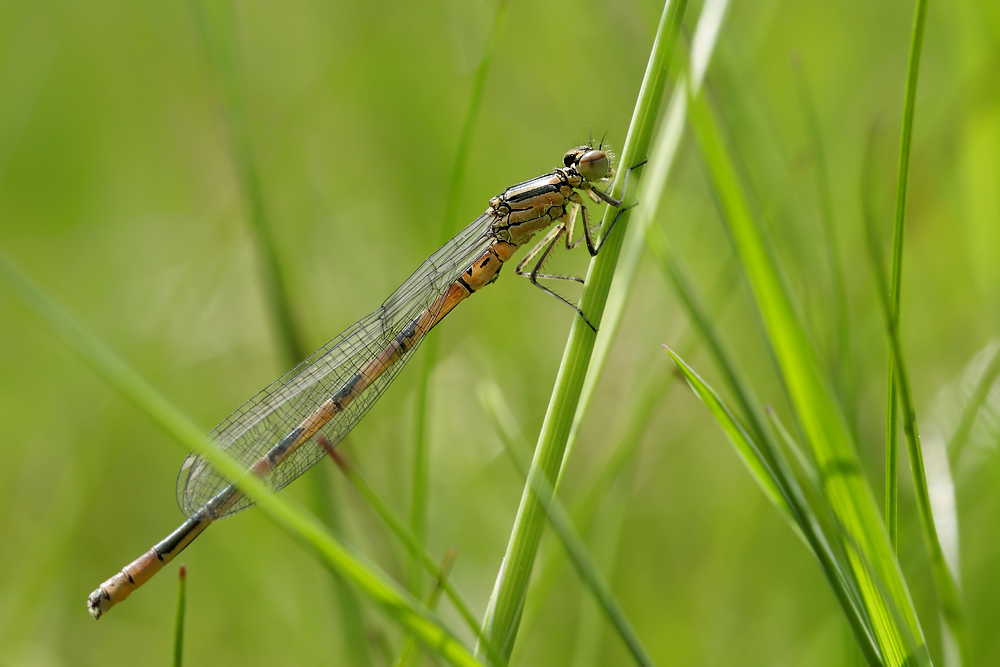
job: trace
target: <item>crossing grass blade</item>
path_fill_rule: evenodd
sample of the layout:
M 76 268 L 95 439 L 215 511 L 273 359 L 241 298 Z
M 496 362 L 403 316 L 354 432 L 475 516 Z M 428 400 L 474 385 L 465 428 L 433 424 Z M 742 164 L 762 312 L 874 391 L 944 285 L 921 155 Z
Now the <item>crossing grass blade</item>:
M 667 393 L 674 383 L 675 374 L 655 374 L 629 403 L 629 412 L 623 419 L 619 435 L 612 437 L 606 462 L 579 484 L 588 491 L 570 510 L 574 525 L 579 527 L 580 534 L 588 534 L 595 530 L 594 523 L 599 510 L 607 501 L 615 502 L 617 495 L 627 495 L 621 487 L 626 486 L 635 466 L 640 443 L 657 411 L 661 407 Z M 527 601 L 522 627 L 529 632 L 534 628 L 542 613 L 542 609 L 565 566 L 567 552 L 562 549 L 552 549 L 547 552 L 538 568 L 538 574 L 531 583 L 531 595 Z M 692 346 L 694 342 L 688 341 L 687 346 Z
M 916 0 L 908 64 L 908 72 L 904 103 L 899 155 L 893 235 L 893 245 L 889 284 L 892 316 L 898 323 L 901 309 L 902 267 L 909 167 L 916 94 L 928 2 L 924 0 Z M 886 527 L 894 550 L 898 547 L 898 439 L 899 423 L 897 374 L 893 371 L 894 357 L 890 355 L 887 372 L 886 475 L 885 504 Z
M 870 618 L 864 614 L 859 595 L 843 551 L 837 548 L 834 530 L 821 493 L 809 483 L 810 477 L 800 469 L 797 475 L 786 474 L 779 478 L 769 469 L 750 463 L 754 460 L 744 453 L 757 451 L 759 447 L 718 396 L 685 361 L 668 348 L 665 348 L 683 374 L 694 392 L 705 404 L 738 452 L 757 483 L 811 550 L 823 569 L 853 631 L 862 654 L 870 665 L 883 665 L 880 648 L 876 642 Z M 779 466 L 795 471 L 796 466 L 787 464 L 779 458 Z M 770 493 L 768 489 L 778 489 L 781 493 Z
M 434 583 L 424 601 L 425 606 L 432 611 L 436 608 L 443 590 L 443 583 L 449 576 L 456 554 L 455 549 L 448 549 L 445 554 L 439 569 L 435 574 Z M 406 638 L 395 662 L 396 667 L 407 667 L 412 661 L 419 647 L 415 638 L 411 635 Z
M 271 322 L 282 371 L 295 366 L 312 351 L 305 343 L 305 336 L 294 313 L 287 279 L 276 243 L 251 138 L 246 103 L 246 81 L 243 73 L 236 8 L 230 0 L 190 0 L 190 7 L 220 101 L 221 114 L 228 132 L 231 155 L 245 204 L 247 223 L 257 254 L 259 283 Z M 334 596 L 345 620 L 344 640 L 355 665 L 371 665 L 363 607 L 353 590 L 338 577 L 334 577 L 332 584 Z M 310 508 L 331 530 L 339 523 L 338 508 L 329 501 L 332 495 L 327 476 L 313 475 L 307 478 L 314 498 Z
M 984 406 L 1000 374 L 1000 344 L 993 350 L 990 360 L 966 402 L 958 424 L 948 446 L 949 455 L 954 467 L 961 459 L 964 450 L 968 442 L 977 418 Z
M 642 194 L 642 206 L 637 209 L 623 248 L 609 296 L 581 395 L 567 441 L 566 452 L 556 485 L 558 489 L 565 466 L 571 457 L 573 448 L 619 329 L 630 293 L 634 287 L 646 240 L 646 230 L 652 225 L 666 190 L 666 186 L 679 152 L 686 114 L 686 84 L 682 79 L 672 92 L 657 136 L 651 147 Z M 729 0 L 709 0 L 699 16 L 691 46 L 692 55 L 702 66 L 694 75 L 692 85 L 696 88 L 701 86 L 725 17 L 729 8 Z
M 576 531 L 565 509 L 555 496 L 547 479 L 535 476 L 536 494 L 543 499 L 545 512 L 566 552 L 585 585 L 599 604 L 629 650 L 637 665 L 652 666 L 652 660 L 602 575 L 582 539 Z M 494 428 L 506 451 L 523 477 L 530 481 L 529 466 L 522 453 L 527 449 L 513 425 L 517 422 L 512 416 L 499 388 L 494 384 L 480 385 L 479 391 L 480 401 L 492 419 Z
M 402 520 L 398 518 L 365 479 L 346 458 L 335 449 L 331 449 L 329 453 L 336 465 L 365 499 L 369 505 L 398 539 L 406 546 L 412 558 L 418 561 L 423 569 L 436 579 L 435 587 L 443 589 L 472 632 L 484 646 L 485 650 L 491 661 L 498 663 L 502 662 L 499 652 L 490 645 L 467 601 L 447 576 L 447 571 L 442 577 L 440 568 L 422 544 Z
M 863 206 L 869 253 L 886 327 L 891 359 L 890 368 L 894 371 L 895 380 L 893 384 L 897 393 L 912 475 L 918 515 L 938 595 L 946 631 L 957 646 L 962 665 L 972 664 L 972 657 L 956 573 L 949 568 L 935 522 L 909 374 L 899 334 L 898 310 L 894 312 L 894 306 L 898 307 L 885 275 L 876 225 L 870 204 L 871 158 L 873 142 L 869 142 L 869 148 L 863 184 Z
M 728 410 L 716 393 L 668 347 L 668 352 L 720 424 L 755 481 L 818 560 L 855 634 L 862 653 L 871 664 L 879 664 L 879 650 L 874 643 L 869 621 L 860 612 L 859 596 L 842 550 L 837 548 L 836 520 L 818 488 L 818 477 L 813 462 L 805 458 L 788 433 L 778 424 L 777 432 L 787 444 L 783 450 L 767 427 L 764 411 L 751 386 L 741 372 L 716 325 L 716 318 L 690 278 L 679 255 L 661 227 L 654 225 L 647 230 L 647 243 L 658 266 L 675 289 L 687 317 L 699 339 L 705 342 L 707 349 L 744 414 L 744 423 Z M 733 292 L 730 280 L 723 274 L 715 291 L 729 297 Z M 721 303 L 721 296 L 711 302 Z M 773 411 L 768 410 L 774 422 Z
M 595 343 L 595 334 L 585 323 L 575 317 L 537 446 L 535 455 L 501 570 L 498 575 L 484 622 L 488 634 L 504 655 L 509 657 L 514 646 L 529 581 L 542 532 L 547 522 L 544 502 L 536 496 L 534 476 L 542 475 L 553 484 L 557 477 Z M 686 0 L 672 0 L 664 8 L 620 161 L 620 168 L 610 194 L 616 198 L 622 197 L 626 169 L 645 159 L 665 86 L 667 73 L 686 6 Z M 581 309 L 597 326 L 601 322 L 630 212 L 624 211 L 617 223 L 618 229 L 607 240 L 600 253 L 591 263 L 580 304 Z M 615 212 L 608 207 L 601 228 L 607 229 Z M 632 175 L 634 188 L 638 186 L 638 172 Z
M 828 382 L 820 370 L 814 352 L 765 237 L 748 204 L 741 184 L 704 95 L 691 97 L 689 116 L 708 179 L 719 203 L 723 220 L 751 289 L 768 344 L 773 355 L 801 433 L 819 471 L 823 491 L 842 534 L 838 537 L 859 592 L 862 609 L 870 624 L 881 662 L 890 666 L 931 662 L 922 632 L 871 491 L 863 475 L 856 445 Z
M 173 649 L 173 667 L 182 667 L 183 661 L 184 627 L 186 615 L 186 569 L 185 565 L 181 564 L 178 569 L 178 594 L 175 619 L 175 625 Z
M 148 416 L 176 442 L 183 451 L 195 450 L 259 504 L 266 514 L 292 536 L 311 548 L 322 563 L 350 581 L 382 608 L 389 618 L 413 634 L 426 646 L 452 665 L 475 665 L 480 664 L 454 635 L 433 615 L 388 577 L 330 534 L 319 521 L 288 500 L 271 492 L 262 481 L 251 475 L 234 459 L 214 446 L 205 436 L 203 430 L 191 421 L 106 345 L 80 323 L 60 305 L 42 291 L 0 253 L 0 276 L 24 305 L 35 313 L 55 335 L 105 380 Z

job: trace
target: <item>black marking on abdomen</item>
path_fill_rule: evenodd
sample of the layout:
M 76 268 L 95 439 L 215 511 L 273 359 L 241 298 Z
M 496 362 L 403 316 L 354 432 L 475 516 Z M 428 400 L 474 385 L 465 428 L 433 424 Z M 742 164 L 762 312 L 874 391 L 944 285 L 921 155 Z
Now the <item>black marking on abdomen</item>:
M 268 461 L 273 464 L 295 443 L 304 431 L 304 427 L 298 426 L 287 435 L 277 444 L 268 451 L 267 456 Z
M 358 373 L 357 373 L 347 382 L 331 397 L 331 401 L 339 406 L 343 400 L 347 398 L 352 394 L 354 389 L 363 377 Z
M 400 332 L 394 340 L 401 354 L 405 354 L 410 348 L 410 339 L 414 337 L 416 333 L 416 328 L 420 317 L 418 316 L 405 328 Z
M 169 535 L 154 546 L 153 549 L 160 561 L 164 561 L 163 554 L 169 554 L 174 553 L 182 541 L 203 521 L 212 519 L 204 519 L 196 518 L 202 514 L 200 512 L 189 518 L 179 527 Z M 231 495 L 234 488 L 230 484 L 212 500 L 214 501 L 224 494 Z

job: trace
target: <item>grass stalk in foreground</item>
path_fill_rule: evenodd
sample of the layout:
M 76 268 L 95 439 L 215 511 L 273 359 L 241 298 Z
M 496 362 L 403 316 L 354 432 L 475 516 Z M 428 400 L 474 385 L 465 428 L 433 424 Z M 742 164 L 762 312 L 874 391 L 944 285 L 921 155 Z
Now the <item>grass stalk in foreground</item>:
M 661 227 L 653 224 L 646 232 L 648 245 L 659 267 L 673 285 L 694 332 L 704 342 L 744 415 L 745 423 L 741 423 L 725 406 L 715 393 L 673 351 L 668 351 L 692 387 L 722 427 L 751 476 L 814 555 L 839 601 L 863 654 L 871 664 L 879 664 L 878 650 L 873 641 L 870 621 L 860 613 L 860 596 L 843 551 L 838 545 L 834 518 L 817 485 L 817 475 L 811 460 L 804 460 L 796 446 L 790 450 L 797 460 L 789 460 L 767 428 L 763 408 L 724 342 L 708 304 L 721 302 L 733 294 L 730 268 L 737 268 L 734 263 L 728 262 L 712 291 L 713 298 L 706 301 L 689 277 L 678 253 Z
M 877 229 L 870 203 L 869 187 L 872 179 L 870 166 L 873 142 L 869 142 L 868 158 L 865 170 L 863 203 L 865 224 L 871 263 L 875 274 L 879 300 L 886 323 L 890 352 L 891 366 L 894 370 L 908 453 L 918 514 L 938 595 L 946 631 L 953 638 L 958 649 L 962 665 L 971 665 L 971 652 L 956 575 L 948 566 L 935 524 L 909 376 L 899 334 L 899 319 L 893 315 L 891 295 L 884 272 Z
M 1000 375 L 1000 345 L 998 345 L 992 355 L 966 404 L 959 422 L 948 445 L 948 450 L 953 469 L 957 467 L 976 421 L 979 414 L 987 400 L 994 385 Z
M 175 621 L 174 641 L 173 650 L 173 667 L 181 667 L 183 663 L 183 651 L 184 627 L 186 612 L 186 566 L 182 563 L 178 569 L 178 594 Z
M 259 479 L 250 474 L 232 457 L 215 447 L 199 428 L 107 346 L 25 276 L 0 253 L 0 277 L 23 304 L 37 315 L 55 335 L 104 379 L 150 418 L 186 452 L 192 449 L 209 461 L 220 474 L 230 479 L 259 505 L 268 516 L 295 538 L 309 546 L 323 564 L 348 579 L 380 606 L 390 618 L 451 664 L 470 666 L 480 664 L 438 618 L 423 607 L 387 576 L 331 535 L 319 521 L 285 498 L 275 494 Z
M 615 494 L 626 495 L 623 487 L 628 486 L 625 478 L 631 475 L 636 462 L 638 449 L 658 408 L 676 379 L 675 374 L 654 371 L 651 378 L 628 403 L 628 412 L 617 429 L 619 434 L 608 439 L 607 456 L 600 464 L 595 465 L 578 487 L 588 490 L 570 510 L 573 522 L 581 534 L 595 534 L 595 521 L 599 510 L 610 500 L 613 504 Z M 522 623 L 523 630 L 530 633 L 535 628 L 544 606 L 563 569 L 566 559 L 566 549 L 549 549 L 544 555 L 537 574 L 533 577 Z M 689 339 L 684 348 L 689 349 L 693 344 Z
M 780 466 L 776 469 L 784 472 L 783 476 L 762 480 L 754 467 L 746 466 L 759 486 L 766 489 L 767 483 L 777 483 L 790 501 L 792 511 L 786 510 L 782 512 L 816 557 L 824 571 L 852 629 L 859 648 L 869 665 L 884 665 L 872 628 L 871 619 L 864 614 L 858 589 L 853 579 L 843 551 L 831 538 L 831 523 L 820 498 L 822 494 L 811 487 L 805 474 L 799 474 L 797 479 L 783 470 L 794 466 Z M 698 398 L 704 403 L 746 463 L 746 458 L 741 452 L 755 450 L 759 447 L 711 387 L 677 354 L 665 348 Z
M 484 645 L 491 661 L 498 662 L 501 656 L 489 643 L 468 603 L 446 575 L 444 578 L 437 576 L 440 569 L 423 545 L 401 520 L 394 515 L 387 505 L 347 459 L 337 449 L 330 449 L 329 454 L 334 462 L 398 539 L 404 543 L 412 557 L 416 559 L 427 572 L 436 577 L 439 586 L 443 589 L 471 630 Z
M 480 402 L 490 415 L 496 433 L 521 476 L 535 484 L 535 493 L 543 502 L 545 511 L 556 534 L 584 584 L 590 591 L 629 650 L 637 664 L 651 667 L 652 661 L 613 594 L 564 508 L 555 495 L 548 480 L 541 476 L 530 477 L 528 464 L 523 454 L 529 448 L 512 425 L 517 421 L 511 414 L 507 403 L 497 385 L 480 385 L 479 392 Z
M 330 581 L 331 591 L 340 614 L 341 630 L 333 640 L 343 644 L 349 663 L 354 667 L 369 667 L 373 664 L 371 652 L 369 627 L 366 620 L 367 610 L 353 588 L 342 576 L 333 573 Z M 307 507 L 311 509 L 332 534 L 343 534 L 344 522 L 341 515 L 342 509 L 335 496 L 335 488 L 326 471 L 318 471 L 310 475 L 304 475 L 302 481 L 307 487 L 309 501 Z
M 492 29 L 476 72 L 469 102 L 460 133 L 450 177 L 444 211 L 434 238 L 443 245 L 451 236 L 453 230 L 460 229 L 464 223 L 456 220 L 458 206 L 464 182 L 475 123 L 479 116 L 486 82 L 497 44 L 505 26 L 510 0 L 501 0 L 494 17 Z M 419 541 L 424 541 L 427 509 L 430 465 L 427 448 L 427 432 L 430 413 L 430 377 L 437 360 L 437 336 L 429 336 L 423 343 L 414 397 L 413 450 L 411 481 L 410 530 Z M 409 584 L 411 592 L 417 594 L 422 585 L 422 564 L 412 557 L 409 564 Z
M 667 106 L 666 117 L 650 150 L 642 194 L 642 205 L 636 212 L 636 219 L 630 223 L 630 232 L 624 243 L 588 370 L 567 443 L 562 465 L 554 488 L 558 491 L 563 472 L 569 459 L 625 312 L 625 305 L 634 286 L 644 248 L 647 229 L 652 225 L 664 193 L 678 152 L 685 124 L 687 87 L 682 79 L 672 93 Z M 701 10 L 691 43 L 689 58 L 699 62 L 699 68 L 691 73 L 693 87 L 697 90 L 701 86 L 729 5 L 729 0 L 708 0 Z
M 444 555 L 440 567 L 436 573 L 434 583 L 424 601 L 425 607 L 433 611 L 439 602 L 443 588 L 443 582 L 447 580 L 456 555 L 455 548 L 449 548 Z M 396 667 L 405 667 L 409 665 L 417 651 L 418 644 L 415 638 L 411 634 L 405 640 L 395 663 Z
M 689 115 L 712 189 L 720 204 L 721 213 L 750 286 L 768 345 L 772 352 L 802 435 L 818 467 L 823 491 L 839 527 L 839 547 L 847 555 L 850 574 L 858 588 L 865 618 L 869 622 L 883 664 L 898 666 L 930 662 L 921 628 L 872 493 L 863 475 L 854 440 L 826 378 L 822 375 L 811 345 L 758 221 L 754 218 L 730 156 L 703 94 L 691 97 Z
M 897 324 L 900 316 L 903 248 L 909 165 L 916 92 L 928 0 L 916 0 L 908 66 L 908 71 L 902 122 L 895 208 L 892 257 L 889 286 L 890 315 Z M 894 356 L 890 355 L 887 372 L 886 468 L 885 497 L 885 524 L 894 551 L 898 550 L 898 396 L 897 377 L 893 367 Z
M 821 227 L 832 306 L 830 320 L 832 332 L 826 357 L 829 371 L 835 379 L 840 401 L 853 428 L 855 423 L 853 386 L 854 378 L 854 362 L 852 354 L 848 324 L 848 310 L 842 262 L 840 252 L 826 152 L 815 105 L 800 59 L 795 57 L 793 64 L 796 85 L 803 118 L 805 122 L 810 149 L 815 163 L 813 168 L 819 204 Z
M 545 504 L 537 495 L 534 476 L 542 475 L 551 485 L 557 476 L 594 347 L 596 335 L 580 318 L 575 317 L 542 429 L 511 536 L 484 622 L 487 634 L 506 658 L 513 650 L 529 580 L 546 519 Z M 619 170 L 610 194 L 616 198 L 624 196 L 622 191 L 626 168 L 645 159 L 665 85 L 667 72 L 686 5 L 686 0 L 673 0 L 665 6 L 622 154 Z M 590 321 L 600 325 L 630 212 L 626 210 L 618 221 L 615 233 L 609 236 L 600 253 L 591 263 L 580 304 Z M 615 212 L 608 207 L 601 228 L 606 230 Z M 633 187 L 637 186 L 640 172 L 632 173 Z

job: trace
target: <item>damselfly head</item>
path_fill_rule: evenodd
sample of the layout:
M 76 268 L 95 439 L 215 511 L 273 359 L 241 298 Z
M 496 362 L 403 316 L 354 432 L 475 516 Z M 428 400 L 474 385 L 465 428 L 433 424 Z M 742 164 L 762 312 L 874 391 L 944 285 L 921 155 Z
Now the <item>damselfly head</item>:
M 584 178 L 589 181 L 599 181 L 609 177 L 611 173 L 611 167 L 609 155 L 601 149 L 594 149 L 590 146 L 581 146 L 569 150 L 564 156 L 564 166 L 569 167 L 575 167 Z

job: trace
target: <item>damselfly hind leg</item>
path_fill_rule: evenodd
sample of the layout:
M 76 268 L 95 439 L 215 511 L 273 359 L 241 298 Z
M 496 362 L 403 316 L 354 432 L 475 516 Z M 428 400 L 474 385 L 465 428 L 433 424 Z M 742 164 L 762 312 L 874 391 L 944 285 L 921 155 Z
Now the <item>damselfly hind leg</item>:
M 515 269 L 516 274 L 528 278 L 532 284 L 562 302 L 576 311 L 590 328 L 596 332 L 597 330 L 580 309 L 575 305 L 560 295 L 539 282 L 538 278 L 543 278 L 572 281 L 583 283 L 583 278 L 542 273 L 541 268 L 563 236 L 567 234 L 567 222 L 560 222 L 538 243 L 531 248 Z M 535 257 L 540 256 L 529 273 L 523 270 Z
M 528 252 L 515 269 L 515 273 L 520 276 L 529 278 L 533 284 L 537 284 L 537 278 L 563 280 L 583 283 L 584 279 L 573 276 L 565 276 L 540 272 L 545 263 L 551 255 L 560 239 L 564 237 L 568 239 L 566 223 L 560 223 L 551 230 L 534 246 Z M 525 272 L 524 268 L 540 253 L 542 254 L 530 272 Z

